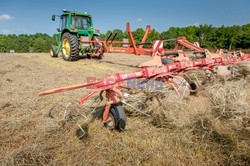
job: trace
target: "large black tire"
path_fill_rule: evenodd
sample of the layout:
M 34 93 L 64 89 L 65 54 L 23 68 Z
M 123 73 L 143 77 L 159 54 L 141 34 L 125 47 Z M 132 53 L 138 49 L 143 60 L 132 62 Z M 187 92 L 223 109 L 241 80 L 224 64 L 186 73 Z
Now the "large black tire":
M 58 55 L 56 52 L 57 50 L 57 47 L 53 45 L 50 47 L 50 56 L 54 58 L 59 56 Z
M 63 34 L 62 39 L 62 55 L 64 60 L 69 61 L 75 61 L 79 59 L 79 42 L 76 35 L 68 33 L 69 32 L 67 32 Z M 69 47 L 66 47 L 67 44 L 64 43 L 67 43 L 68 41 Z M 68 52 L 66 50 L 67 48 Z
M 115 130 L 114 129 L 119 131 L 123 131 L 125 130 L 126 122 L 126 116 L 125 112 L 122 107 L 122 106 L 117 104 L 113 104 L 110 109 L 109 118 L 110 116 L 111 120 L 110 122 L 106 122 L 104 125 L 111 130 Z

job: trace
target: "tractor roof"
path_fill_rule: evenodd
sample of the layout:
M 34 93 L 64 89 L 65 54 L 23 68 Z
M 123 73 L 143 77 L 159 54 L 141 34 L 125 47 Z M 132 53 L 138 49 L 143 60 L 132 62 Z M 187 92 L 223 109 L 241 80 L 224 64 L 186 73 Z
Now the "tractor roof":
M 88 16 L 92 16 L 86 12 L 81 12 L 71 11 L 63 10 L 63 14 L 72 14 L 72 13 L 77 15 Z

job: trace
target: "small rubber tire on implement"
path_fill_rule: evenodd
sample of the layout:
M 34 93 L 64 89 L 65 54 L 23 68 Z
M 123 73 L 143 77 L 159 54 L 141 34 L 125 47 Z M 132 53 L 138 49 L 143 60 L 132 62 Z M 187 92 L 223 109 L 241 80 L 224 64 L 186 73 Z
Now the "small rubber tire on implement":
M 169 64 L 173 64 L 173 61 L 167 58 L 163 58 L 161 59 L 162 61 L 163 66 L 164 65 Z
M 53 45 L 50 47 L 50 56 L 54 58 L 59 56 L 58 55 L 56 52 L 57 50 L 57 47 Z
M 125 130 L 126 122 L 126 116 L 125 112 L 122 107 L 121 105 L 117 104 L 113 104 L 110 108 L 109 116 L 111 119 L 111 121 L 104 123 L 104 126 L 111 130 L 123 131 Z
M 79 59 L 79 43 L 76 35 L 69 33 L 70 32 L 65 32 L 62 37 L 62 55 L 64 60 L 69 61 L 75 61 Z

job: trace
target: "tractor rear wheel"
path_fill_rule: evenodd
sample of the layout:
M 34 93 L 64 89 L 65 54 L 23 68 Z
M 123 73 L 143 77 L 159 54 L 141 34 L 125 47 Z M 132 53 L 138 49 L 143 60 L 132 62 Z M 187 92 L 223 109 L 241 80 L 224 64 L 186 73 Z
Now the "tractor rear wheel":
M 79 43 L 76 35 L 68 33 L 69 32 L 67 32 L 63 34 L 62 39 L 62 51 L 63 59 L 67 61 L 74 61 L 78 60 L 79 56 Z
M 58 57 L 58 54 L 56 53 L 57 51 L 57 47 L 53 45 L 50 47 L 50 56 L 54 58 L 54 57 Z
M 113 104 L 110 109 L 109 116 L 110 119 L 111 117 L 111 121 L 104 123 L 104 126 L 110 129 L 110 130 L 114 130 L 114 129 L 119 131 L 123 131 L 125 130 L 126 122 L 126 116 L 125 112 L 122 107 L 122 106 L 117 104 Z

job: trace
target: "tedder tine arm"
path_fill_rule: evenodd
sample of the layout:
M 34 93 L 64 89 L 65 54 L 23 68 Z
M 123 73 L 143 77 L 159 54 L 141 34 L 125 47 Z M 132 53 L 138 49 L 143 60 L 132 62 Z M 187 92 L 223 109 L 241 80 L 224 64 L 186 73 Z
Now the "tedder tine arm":
M 111 42 L 112 44 L 117 35 L 117 33 L 115 33 L 115 34 L 111 40 Z
M 42 95 L 46 95 L 55 93 L 59 93 L 72 90 L 91 86 L 98 84 L 100 81 L 97 81 L 97 82 L 82 84 L 81 84 L 70 86 L 60 88 L 49 90 L 39 93 L 40 97 Z
M 111 39 L 112 33 L 112 31 L 106 40 L 106 42 L 109 41 L 110 37 Z
M 80 99 L 78 100 L 78 104 L 82 104 L 93 95 L 98 91 L 100 90 L 95 90 L 90 92 L 89 93 Z
M 151 29 L 150 25 L 147 25 L 146 27 L 146 31 L 142 40 L 141 43 L 145 43 L 148 36 L 151 30 Z M 139 48 L 143 48 L 143 45 L 140 45 Z

